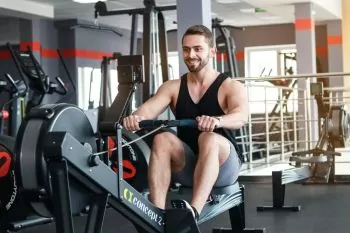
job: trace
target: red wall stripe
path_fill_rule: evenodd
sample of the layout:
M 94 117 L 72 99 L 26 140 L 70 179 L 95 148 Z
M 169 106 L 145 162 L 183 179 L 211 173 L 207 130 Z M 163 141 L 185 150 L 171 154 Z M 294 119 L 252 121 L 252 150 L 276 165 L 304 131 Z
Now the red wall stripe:
M 227 61 L 228 59 L 227 53 L 217 53 L 216 57 L 217 61 Z M 235 55 L 236 55 L 237 62 L 238 61 L 240 61 L 244 60 L 244 51 L 237 51 Z
M 312 29 L 314 25 L 313 24 L 313 20 L 310 18 L 300 18 L 295 20 L 295 29 L 296 31 L 303 30 L 310 30 Z
M 47 58 L 59 58 L 59 56 L 56 50 L 52 49 L 46 49 L 42 48 L 41 51 L 41 56 Z
M 62 56 L 65 58 L 77 58 L 84 59 L 97 60 L 101 60 L 105 56 L 112 56 L 112 53 L 107 52 L 103 52 L 91 50 L 77 49 L 63 49 L 62 51 L 61 49 Z M 41 57 L 48 58 L 57 58 L 59 57 L 56 49 L 54 49 L 42 48 L 41 43 L 38 41 L 21 41 L 20 44 L 20 50 L 22 51 L 26 51 L 29 45 L 33 52 L 37 52 L 40 53 Z M 0 51 L 0 59 L 9 59 L 11 58 L 10 53 L 6 50 L 2 50 L 4 51 Z
M 0 51 L 0 59 L 5 60 L 12 58 L 11 57 L 10 52 L 6 51 Z
M 104 57 L 102 56 L 112 56 L 112 53 L 101 52 L 97 51 L 86 50 L 78 49 L 72 49 L 68 50 L 62 50 L 62 56 L 66 58 L 77 58 L 90 59 L 95 60 L 93 59 L 100 60 Z
M 237 61 L 245 60 L 244 59 L 244 51 L 237 51 L 236 53 L 236 57 Z
M 327 41 L 328 45 L 338 45 L 342 44 L 342 36 L 340 35 L 331 35 L 327 37 Z
M 41 48 L 41 43 L 38 41 L 21 41 L 20 44 L 20 51 L 27 51 L 28 46 L 30 47 L 33 52 L 40 52 Z

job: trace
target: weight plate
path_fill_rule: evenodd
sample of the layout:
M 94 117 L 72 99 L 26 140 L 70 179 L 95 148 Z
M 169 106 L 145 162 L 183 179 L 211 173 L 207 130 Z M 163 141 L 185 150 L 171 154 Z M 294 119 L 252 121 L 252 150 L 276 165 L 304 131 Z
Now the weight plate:
M 148 187 L 147 175 L 150 153 L 150 149 L 148 145 L 141 139 L 129 145 L 123 146 L 123 178 L 138 191 L 141 192 L 145 191 Z M 129 131 L 123 130 L 122 133 L 122 143 L 123 145 L 140 137 L 139 136 Z M 117 173 L 117 153 L 115 149 L 110 156 L 111 163 L 112 161 L 111 168 Z M 115 137 L 113 138 L 109 137 L 109 149 L 115 148 Z
M 47 217 L 51 216 L 51 204 L 49 199 L 37 198 L 44 193 L 50 193 L 50 187 L 49 176 L 47 172 L 47 168 L 44 156 L 42 143 L 45 139 L 48 132 L 68 132 L 81 142 L 90 144 L 93 152 L 97 152 L 96 139 L 92 127 L 88 119 L 82 110 L 73 105 L 67 104 L 56 104 L 52 105 L 44 105 L 34 109 L 28 114 L 22 124 L 18 133 L 15 146 L 15 155 L 16 177 L 18 185 L 20 186 L 26 199 L 32 208 L 38 215 Z M 73 214 L 79 213 L 87 204 L 89 191 L 74 179 L 70 179 L 70 190 L 72 209 Z

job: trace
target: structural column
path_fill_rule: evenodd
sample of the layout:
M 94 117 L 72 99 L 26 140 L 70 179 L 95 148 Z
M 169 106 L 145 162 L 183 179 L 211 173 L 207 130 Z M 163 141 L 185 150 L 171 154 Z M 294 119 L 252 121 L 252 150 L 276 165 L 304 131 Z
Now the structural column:
M 327 23 L 327 33 L 328 55 L 328 64 L 329 72 L 343 72 L 343 63 L 342 28 L 342 24 L 341 20 L 333 20 L 328 22 Z M 329 87 L 343 87 L 344 83 L 344 76 L 329 76 Z M 343 98 L 343 91 L 331 93 L 332 100 L 337 102 Z
M 343 71 L 344 73 L 348 73 L 350 72 L 350 68 L 349 64 L 350 60 L 350 42 L 349 44 L 350 36 L 350 21 L 349 23 L 350 17 L 349 13 L 350 7 L 350 1 L 346 0 L 342 0 L 342 42 L 343 42 L 342 46 L 343 62 L 342 60 L 343 66 Z M 344 88 L 350 90 L 350 78 L 349 76 L 345 76 L 343 80 L 343 84 Z M 344 100 L 348 106 L 349 107 L 350 107 L 349 102 L 350 92 L 346 91 L 348 92 L 344 92 Z
M 188 70 L 183 61 L 182 48 L 182 37 L 188 27 L 197 24 L 201 24 L 211 29 L 211 19 L 212 21 L 211 12 L 211 0 L 177 0 L 177 23 L 178 31 L 177 29 L 178 34 L 177 35 L 178 41 L 179 63 L 179 67 L 180 75 L 185 74 Z
M 316 73 L 316 55 L 315 30 L 313 12 L 313 3 L 297 3 L 295 6 L 295 31 L 297 55 L 297 74 L 312 74 Z M 308 79 L 300 79 L 298 82 L 298 88 L 308 90 L 305 92 L 299 92 L 298 97 L 299 99 L 298 112 L 302 119 L 305 119 L 307 123 L 303 122 L 298 126 L 305 130 L 299 130 L 299 141 L 309 140 L 312 148 L 318 138 L 318 118 L 316 102 L 310 94 L 309 90 L 310 82 L 316 82 L 316 80 Z

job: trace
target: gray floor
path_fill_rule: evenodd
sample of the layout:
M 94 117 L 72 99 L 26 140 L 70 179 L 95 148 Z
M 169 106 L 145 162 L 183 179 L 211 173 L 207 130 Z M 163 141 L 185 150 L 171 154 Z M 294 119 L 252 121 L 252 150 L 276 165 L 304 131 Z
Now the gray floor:
M 349 233 L 350 225 L 350 185 L 309 185 L 291 184 L 287 186 L 286 195 L 286 205 L 296 205 L 300 204 L 302 208 L 300 212 L 257 212 L 256 207 L 260 205 L 271 205 L 271 184 L 262 184 L 246 183 L 246 223 L 248 228 L 258 228 L 265 227 L 267 233 Z M 136 233 L 136 231 L 128 221 L 114 211 L 109 210 L 105 218 L 104 233 Z M 216 218 L 205 223 L 200 226 L 201 232 L 206 233 L 211 232 L 213 227 L 229 227 L 229 223 L 228 214 L 222 214 Z M 40 232 L 51 233 L 55 232 L 53 224 L 31 228 L 20 232 L 27 233 L 36 233 Z M 84 227 L 85 217 L 75 218 L 76 232 L 84 232 Z

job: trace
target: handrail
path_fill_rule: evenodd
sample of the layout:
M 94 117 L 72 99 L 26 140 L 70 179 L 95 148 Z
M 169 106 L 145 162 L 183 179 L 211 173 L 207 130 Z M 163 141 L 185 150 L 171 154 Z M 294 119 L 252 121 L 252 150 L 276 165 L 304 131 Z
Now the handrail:
M 274 76 L 256 77 L 237 77 L 233 78 L 236 80 L 249 81 L 257 80 L 258 81 L 266 81 L 280 79 L 290 79 L 309 78 L 323 77 L 327 77 L 332 76 L 330 77 L 339 76 L 350 76 L 350 73 L 338 72 L 331 72 L 329 73 L 321 73 L 311 74 L 313 73 L 306 74 L 302 74 L 283 76 Z

